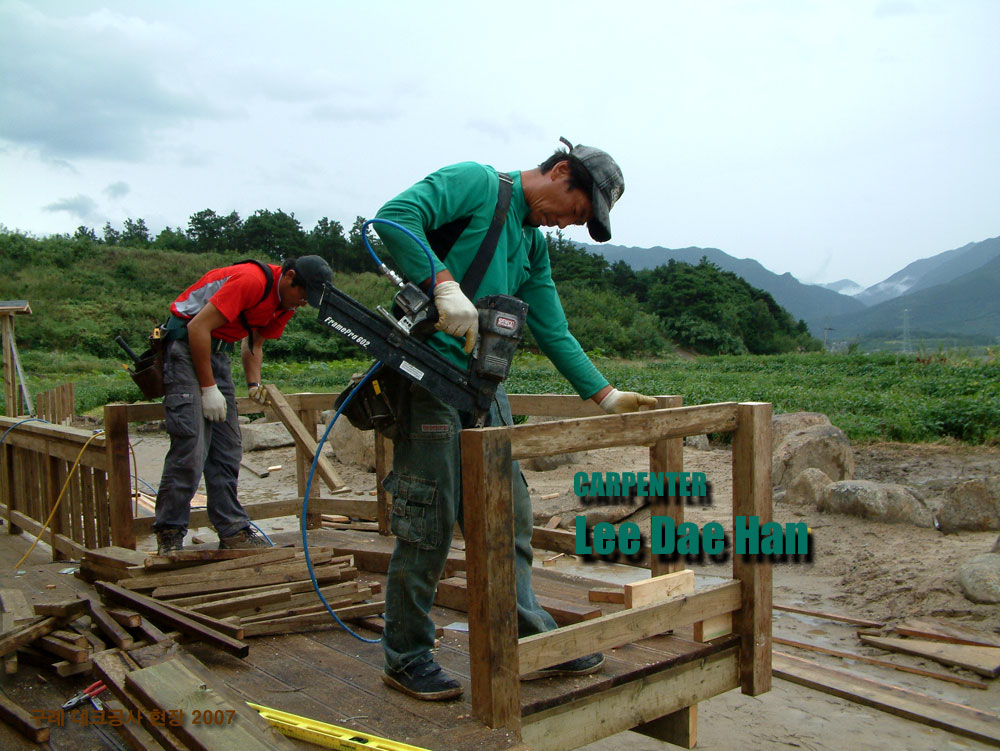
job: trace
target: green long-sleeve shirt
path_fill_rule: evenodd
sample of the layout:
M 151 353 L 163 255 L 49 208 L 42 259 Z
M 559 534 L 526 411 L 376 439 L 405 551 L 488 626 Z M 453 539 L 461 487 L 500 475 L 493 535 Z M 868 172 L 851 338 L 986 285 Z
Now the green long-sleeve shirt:
M 608 384 L 584 352 L 570 331 L 553 281 L 545 237 L 539 229 L 523 224 L 530 210 L 522 189 L 520 173 L 512 172 L 513 192 L 507 218 L 491 263 L 473 299 L 492 294 L 507 294 L 520 298 L 529 305 L 527 322 L 542 350 L 583 398 L 589 398 Z M 495 168 L 472 162 L 464 162 L 444 168 L 428 176 L 387 203 L 379 210 L 377 217 L 395 222 L 412 232 L 430 247 L 427 235 L 450 234 L 467 223 L 443 261 L 431 250 L 436 273 L 446 266 L 456 280 L 461 280 L 472 262 L 489 227 L 496 207 L 499 179 Z M 420 283 L 432 276 L 429 262 L 423 250 L 403 232 L 382 223 L 374 223 L 375 227 L 391 255 L 407 278 Z M 460 339 L 438 332 L 428 342 L 451 361 L 464 369 L 469 364 Z

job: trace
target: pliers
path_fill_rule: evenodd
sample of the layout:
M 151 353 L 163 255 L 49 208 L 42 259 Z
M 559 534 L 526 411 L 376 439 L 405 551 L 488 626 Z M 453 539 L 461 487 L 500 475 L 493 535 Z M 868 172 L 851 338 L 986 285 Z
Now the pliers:
M 65 710 L 72 709 L 84 702 L 89 700 L 96 710 L 103 711 L 103 704 L 95 697 L 107 689 L 103 681 L 98 680 L 65 702 L 61 707 Z

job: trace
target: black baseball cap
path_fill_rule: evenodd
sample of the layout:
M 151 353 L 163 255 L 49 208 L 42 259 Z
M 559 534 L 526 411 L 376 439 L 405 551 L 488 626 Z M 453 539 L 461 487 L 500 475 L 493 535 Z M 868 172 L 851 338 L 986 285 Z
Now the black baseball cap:
M 579 160 L 593 180 L 592 196 L 592 218 L 586 223 L 591 237 L 598 242 L 605 242 L 611 239 L 610 210 L 624 192 L 624 179 L 621 169 L 608 153 L 594 147 L 579 145 L 574 146 L 562 136 L 559 140 L 569 148 L 569 154 Z
M 294 271 L 296 279 L 305 285 L 308 303 L 312 306 L 319 308 L 323 293 L 323 283 L 332 283 L 333 275 L 329 265 L 321 256 L 307 255 L 296 258 Z

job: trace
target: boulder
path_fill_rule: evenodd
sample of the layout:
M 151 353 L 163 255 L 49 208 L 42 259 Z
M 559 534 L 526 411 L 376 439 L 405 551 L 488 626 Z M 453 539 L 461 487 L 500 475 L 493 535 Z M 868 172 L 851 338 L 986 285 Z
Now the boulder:
M 294 445 L 294 440 L 285 426 L 279 422 L 257 423 L 240 425 L 242 447 L 244 452 L 282 447 Z
M 705 451 L 710 450 L 710 442 L 707 434 L 701 434 L 700 435 L 686 436 L 684 440 L 684 446 Z
M 958 582 L 966 598 L 975 603 L 991 604 L 1000 603 L 1000 554 L 994 553 L 983 553 L 960 565 L 958 575 Z
M 336 422 L 330 432 L 327 441 L 338 461 L 343 464 L 356 466 L 368 472 L 375 471 L 375 430 L 363 431 L 356 428 L 345 418 L 341 417 Z M 321 426 L 320 435 L 325 431 L 325 426 Z
M 939 529 L 945 533 L 964 531 L 984 531 L 1000 529 L 1000 475 L 982 479 L 974 479 L 965 481 L 946 489 L 941 498 L 936 517 Z
M 772 420 L 772 447 L 777 448 L 790 433 L 817 425 L 830 425 L 831 423 L 828 417 L 822 413 L 808 412 L 796 412 L 773 415 Z
M 922 527 L 932 527 L 932 516 L 930 512 L 918 498 L 905 487 L 897 484 L 883 484 L 870 481 L 860 481 L 851 480 L 834 482 L 826 486 L 821 492 L 818 505 L 819 511 L 846 514 L 891 523 L 909 523 Z
M 772 484 L 776 486 L 787 485 L 803 470 L 810 467 L 820 469 L 834 481 L 849 480 L 854 478 L 854 458 L 850 444 L 844 432 L 834 426 L 828 425 L 814 425 L 789 433 L 773 452 L 772 463 Z
M 782 498 L 783 502 L 793 505 L 803 505 L 813 507 L 817 507 L 823 489 L 833 482 L 827 474 L 820 470 L 812 467 L 808 467 L 798 474 L 786 488 Z
M 583 451 L 550 456 L 534 457 L 520 461 L 521 468 L 533 471 L 549 471 L 560 467 L 579 463 L 589 452 Z M 562 418 L 532 416 L 527 419 L 526 424 L 534 424 L 548 422 Z

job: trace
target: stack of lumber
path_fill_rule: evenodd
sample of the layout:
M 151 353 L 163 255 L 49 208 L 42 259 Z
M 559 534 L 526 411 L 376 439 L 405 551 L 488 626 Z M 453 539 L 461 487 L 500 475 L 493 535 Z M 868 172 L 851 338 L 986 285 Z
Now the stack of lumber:
M 237 638 L 318 630 L 337 626 L 316 594 L 302 548 L 289 547 L 251 550 L 185 550 L 165 556 L 143 555 L 141 565 L 134 565 L 138 559 L 134 551 L 126 551 L 114 572 L 108 561 L 112 556 L 108 549 L 88 552 L 81 571 L 88 565 L 88 577 L 94 574 L 91 552 L 102 556 L 104 573 L 115 584 L 97 583 L 104 599 L 140 611 L 153 620 L 170 612 L 233 636 L 237 628 L 241 633 Z M 357 619 L 381 613 L 385 607 L 382 601 L 368 602 L 380 589 L 380 584 L 362 585 L 357 581 L 358 573 L 351 555 L 336 555 L 332 547 L 309 548 L 312 569 L 324 597 L 341 619 Z M 189 636 L 199 637 L 175 623 L 171 626 Z
M 183 751 L 219 751 L 235 749 L 242 751 L 290 751 L 295 747 L 194 657 L 179 650 L 176 644 L 168 642 L 129 652 L 111 649 L 95 657 L 95 673 L 108 687 L 110 696 L 105 700 L 106 708 L 128 719 L 115 727 L 131 748 L 143 751 Z

